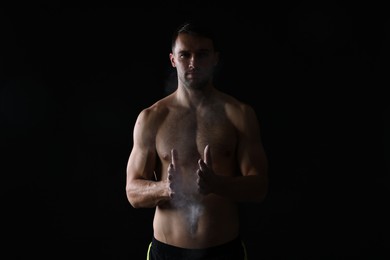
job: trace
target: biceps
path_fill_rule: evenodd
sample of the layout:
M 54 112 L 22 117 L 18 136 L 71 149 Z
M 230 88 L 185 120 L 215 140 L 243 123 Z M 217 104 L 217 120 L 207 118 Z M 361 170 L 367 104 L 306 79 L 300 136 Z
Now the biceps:
M 129 160 L 127 166 L 127 172 L 128 178 L 133 179 L 146 179 L 148 180 L 155 179 L 154 174 L 156 163 L 156 157 L 155 152 L 142 149 L 138 147 L 134 147 L 130 155 Z
M 268 165 L 267 158 L 264 150 L 262 146 L 258 144 L 251 143 L 244 147 L 242 146 L 239 150 L 238 154 L 240 167 L 241 172 L 243 176 L 254 175 L 261 175 L 267 172 Z

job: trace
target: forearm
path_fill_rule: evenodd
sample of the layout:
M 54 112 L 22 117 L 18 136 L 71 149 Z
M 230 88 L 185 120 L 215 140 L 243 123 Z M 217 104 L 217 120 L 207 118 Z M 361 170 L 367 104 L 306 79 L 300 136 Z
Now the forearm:
M 215 189 L 214 193 L 229 199 L 233 201 L 240 202 L 262 202 L 264 199 L 268 191 L 268 182 L 266 178 L 262 176 L 256 176 L 242 176 L 236 177 L 218 176 L 218 184 Z
M 169 194 L 166 183 L 164 181 L 160 181 L 156 182 L 156 181 L 137 179 L 132 181 L 127 184 L 126 191 L 127 197 L 129 201 L 134 208 L 151 208 L 155 207 L 161 203 L 165 201 L 170 199 Z

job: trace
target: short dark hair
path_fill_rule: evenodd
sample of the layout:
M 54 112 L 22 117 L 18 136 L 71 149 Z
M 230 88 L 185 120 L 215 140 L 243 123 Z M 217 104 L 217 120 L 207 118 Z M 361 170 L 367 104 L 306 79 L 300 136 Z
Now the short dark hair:
M 210 39 L 213 43 L 214 50 L 218 51 L 217 39 L 216 35 L 212 28 L 212 25 L 196 21 L 186 21 L 178 26 L 174 32 L 172 36 L 171 48 L 173 50 L 175 46 L 176 40 L 179 34 L 186 34 L 198 36 L 203 37 Z

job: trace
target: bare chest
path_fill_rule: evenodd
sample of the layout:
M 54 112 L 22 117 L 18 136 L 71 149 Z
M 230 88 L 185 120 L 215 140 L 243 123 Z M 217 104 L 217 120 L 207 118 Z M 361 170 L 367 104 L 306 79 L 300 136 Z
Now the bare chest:
M 169 161 L 171 149 L 175 148 L 178 152 L 180 162 L 184 164 L 196 164 L 198 158 L 203 158 L 203 152 L 206 145 L 210 145 L 212 156 L 217 162 L 222 161 L 233 155 L 237 141 L 237 133 L 235 128 L 228 118 L 224 114 L 212 115 L 198 115 L 187 113 L 180 113 L 168 116 L 162 124 L 157 132 L 156 141 L 157 151 L 161 159 Z

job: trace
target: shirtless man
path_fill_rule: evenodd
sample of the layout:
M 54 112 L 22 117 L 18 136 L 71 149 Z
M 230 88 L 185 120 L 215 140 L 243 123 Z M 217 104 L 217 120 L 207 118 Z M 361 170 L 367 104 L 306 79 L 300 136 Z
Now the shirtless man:
M 153 224 L 154 233 L 147 255 L 147 259 L 246 259 L 245 246 L 240 239 L 240 229 L 237 203 L 250 201 L 259 203 L 263 201 L 268 191 L 267 159 L 261 140 L 259 123 L 253 108 L 218 90 L 213 83 L 214 69 L 218 62 L 218 52 L 211 34 L 194 24 L 188 23 L 178 28 L 172 39 L 172 51 L 169 56 L 171 64 L 177 71 L 178 86 L 175 91 L 142 111 L 138 116 L 133 133 L 133 147 L 128 160 L 126 191 L 128 200 L 134 208 L 147 208 L 156 207 Z

